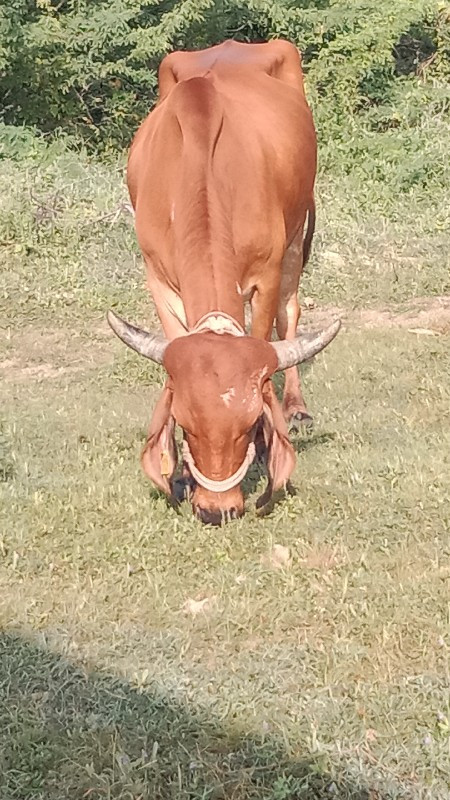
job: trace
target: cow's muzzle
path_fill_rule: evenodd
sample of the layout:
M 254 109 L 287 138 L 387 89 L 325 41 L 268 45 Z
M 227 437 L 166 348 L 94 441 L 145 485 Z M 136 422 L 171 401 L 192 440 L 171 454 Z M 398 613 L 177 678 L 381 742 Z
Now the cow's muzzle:
M 194 509 L 195 515 L 202 523 L 217 526 L 222 525 L 232 520 L 237 519 L 242 516 L 243 510 L 233 507 L 226 510 L 221 510 L 205 508 L 197 505 Z

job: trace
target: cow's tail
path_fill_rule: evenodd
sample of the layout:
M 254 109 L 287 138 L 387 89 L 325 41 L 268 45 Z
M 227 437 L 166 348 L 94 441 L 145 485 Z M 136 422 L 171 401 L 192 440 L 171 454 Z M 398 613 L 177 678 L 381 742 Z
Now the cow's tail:
M 303 242 L 303 270 L 306 265 L 309 258 L 314 233 L 315 229 L 315 204 L 313 198 L 308 209 L 308 218 L 306 232 Z

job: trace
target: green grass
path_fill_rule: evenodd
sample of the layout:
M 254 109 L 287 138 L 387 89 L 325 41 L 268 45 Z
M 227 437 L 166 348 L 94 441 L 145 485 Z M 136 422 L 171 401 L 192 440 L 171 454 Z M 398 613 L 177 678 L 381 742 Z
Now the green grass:
M 447 336 L 419 335 L 405 328 L 355 329 L 350 322 L 331 347 L 304 370 L 305 393 L 316 423 L 312 436 L 293 436 L 298 452 L 294 494 L 281 499 L 268 517 L 258 518 L 254 503 L 265 482 L 253 471 L 246 481 L 247 515 L 219 530 L 198 524 L 187 505 L 171 509 L 140 471 L 138 459 L 152 409 L 165 376 L 125 349 L 104 326 L 104 310 L 112 303 L 133 319 L 154 320 L 136 247 L 120 171 L 64 152 L 50 163 L 5 161 L 1 179 L 2 339 L 0 402 L 0 800 L 141 799 L 226 800 L 447 800 L 450 791 L 449 684 L 449 589 L 450 361 Z M 319 184 L 320 221 L 314 255 L 303 290 L 317 301 L 351 309 L 404 304 L 416 297 L 448 293 L 448 232 L 442 227 L 443 189 L 383 201 L 381 189 L 368 186 L 322 175 Z M 287 547 L 289 559 L 278 569 L 271 555 L 275 544 Z
M 205 797 L 218 784 L 226 797 L 327 797 L 327 786 L 335 782 L 341 797 L 359 797 L 355 789 L 371 786 L 390 797 L 445 797 L 448 774 L 448 633 L 450 392 L 448 348 L 443 340 L 399 332 L 347 333 L 304 376 L 317 424 L 312 438 L 298 439 L 297 495 L 281 501 L 269 517 L 260 520 L 252 508 L 256 494 L 250 493 L 248 516 L 220 531 L 200 526 L 184 506 L 179 513 L 169 508 L 140 474 L 137 458 L 156 391 L 143 371 L 129 370 L 127 386 L 122 373 L 130 357 L 117 347 L 116 363 L 67 375 L 7 383 L 4 392 L 1 605 L 2 628 L 21 633 L 4 639 L 2 688 L 8 700 L 0 726 L 6 745 L 3 797 L 77 797 L 92 788 L 91 796 L 138 797 L 140 790 L 130 788 L 148 777 L 139 755 L 163 737 L 162 770 L 151 769 L 143 796 L 180 797 Z M 272 569 L 263 559 L 275 543 L 289 547 L 292 561 L 284 570 Z M 182 612 L 186 599 L 213 598 L 205 611 L 191 618 Z M 101 678 L 82 677 L 77 662 L 102 671 Z M 125 771 L 114 763 L 115 751 L 129 757 Z M 14 766 L 19 751 L 24 774 L 19 781 Z M 202 766 L 191 775 L 186 761 L 199 759 Z M 180 763 L 180 789 L 170 789 Z M 298 758 L 307 777 L 294 777 Z M 66 655 L 64 662 L 43 650 Z M 236 747 L 237 766 L 228 763 Z M 166 709 L 173 721 L 167 731 Z

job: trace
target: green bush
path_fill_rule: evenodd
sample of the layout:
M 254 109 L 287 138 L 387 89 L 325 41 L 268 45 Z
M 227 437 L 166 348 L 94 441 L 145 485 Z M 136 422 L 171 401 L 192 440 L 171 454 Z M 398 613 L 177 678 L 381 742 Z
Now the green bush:
M 4 124 L 34 126 L 44 132 L 63 131 L 83 138 L 90 148 L 101 149 L 127 145 L 137 126 L 155 100 L 158 62 L 170 50 L 203 47 L 231 37 L 247 42 L 280 36 L 296 42 L 303 52 L 308 91 L 322 141 L 347 140 L 363 125 L 375 131 L 417 125 L 424 114 L 445 113 L 448 107 L 450 68 L 450 6 L 438 0 L 352 0 L 181 0 L 158 0 L 9 0 L 0 11 L 0 106 Z

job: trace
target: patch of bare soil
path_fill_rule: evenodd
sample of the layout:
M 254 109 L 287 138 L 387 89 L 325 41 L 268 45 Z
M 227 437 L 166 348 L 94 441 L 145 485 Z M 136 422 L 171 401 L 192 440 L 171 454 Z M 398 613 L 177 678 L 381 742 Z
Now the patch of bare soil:
M 350 329 L 405 328 L 412 333 L 418 334 L 439 335 L 450 332 L 450 295 L 428 298 L 416 298 L 400 306 L 370 309 L 351 310 L 336 306 L 324 306 L 316 308 L 313 300 L 309 298 L 302 309 L 301 324 L 300 329 L 318 328 L 329 323 L 332 319 L 340 318 L 345 326 Z
M 66 374 L 81 372 L 112 361 L 112 349 L 96 338 L 89 340 L 76 331 L 64 328 L 56 329 L 27 326 L 26 328 L 12 333 L 7 342 L 7 356 L 0 360 L 0 379 L 11 382 L 54 379 Z

